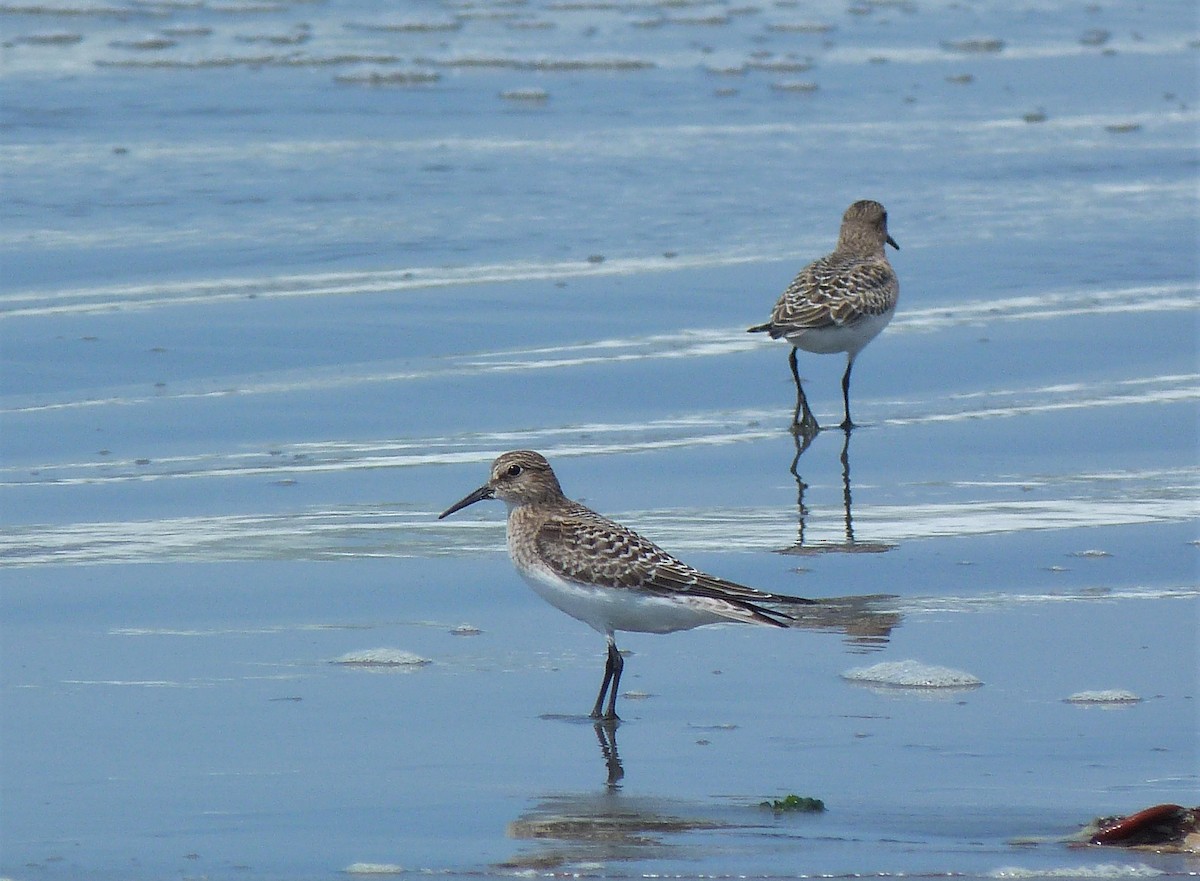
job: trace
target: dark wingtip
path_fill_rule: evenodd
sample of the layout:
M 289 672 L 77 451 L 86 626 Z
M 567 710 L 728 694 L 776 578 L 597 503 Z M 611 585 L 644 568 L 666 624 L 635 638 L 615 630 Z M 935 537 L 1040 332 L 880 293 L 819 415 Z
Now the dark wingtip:
M 748 603 L 747 606 L 758 621 L 779 627 L 789 628 L 798 620 L 796 616 L 783 611 L 767 607 L 757 603 Z M 788 595 L 770 594 L 766 600 L 767 602 L 794 605 L 813 605 L 818 604 L 816 600 Z
M 813 599 L 786 595 L 773 595 L 773 601 L 794 605 L 815 605 L 819 602 Z
M 771 325 L 769 322 L 764 324 L 751 327 L 747 329 L 747 332 L 750 333 L 767 332 L 771 329 Z

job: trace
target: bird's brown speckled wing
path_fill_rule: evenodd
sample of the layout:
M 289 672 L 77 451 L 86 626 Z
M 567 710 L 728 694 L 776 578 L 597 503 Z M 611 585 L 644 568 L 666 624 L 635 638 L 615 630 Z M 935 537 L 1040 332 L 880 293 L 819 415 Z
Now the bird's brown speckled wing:
M 884 314 L 896 305 L 899 281 L 887 261 L 834 253 L 812 263 L 800 272 L 781 296 L 773 311 L 770 326 L 770 336 L 777 338 L 799 330 L 836 326 L 852 325 L 866 316 Z
M 547 520 L 537 532 L 536 545 L 541 560 L 560 576 L 574 581 L 599 584 L 607 587 L 635 589 L 666 595 L 682 593 L 729 602 L 758 619 L 778 624 L 785 616 L 759 608 L 758 603 L 809 603 L 806 599 L 764 592 L 706 574 L 677 559 L 637 533 L 582 506 L 572 505 L 568 511 Z

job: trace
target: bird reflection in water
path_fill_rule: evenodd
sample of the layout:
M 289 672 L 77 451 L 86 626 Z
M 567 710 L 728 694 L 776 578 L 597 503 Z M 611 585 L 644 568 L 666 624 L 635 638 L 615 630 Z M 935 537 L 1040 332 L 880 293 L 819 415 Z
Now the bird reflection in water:
M 879 648 L 886 644 L 892 630 L 900 623 L 902 616 L 894 607 L 895 596 L 878 594 L 820 599 L 814 605 L 798 610 L 789 626 L 793 628 L 839 631 L 843 633 L 847 643 L 856 648 L 869 650 Z M 780 550 L 780 554 L 815 555 L 830 553 L 882 553 L 895 548 L 894 544 L 859 540 L 855 535 L 853 519 L 850 468 L 850 429 L 845 429 L 841 455 L 844 519 L 844 540 L 808 540 L 804 532 L 810 511 L 805 502 L 805 492 L 808 488 L 799 471 L 800 459 L 812 444 L 817 435 L 794 434 L 795 453 L 789 470 L 797 482 L 798 534 L 795 545 Z
M 606 785 L 610 790 L 619 788 L 621 780 L 624 776 L 624 770 L 618 752 L 616 733 L 620 720 L 612 719 L 602 719 L 594 722 L 594 728 L 605 764 L 607 776 Z
M 507 826 L 509 838 L 536 843 L 496 868 L 521 871 L 559 871 L 578 864 L 601 864 L 677 857 L 695 840 L 680 835 L 687 832 L 755 828 L 754 824 L 723 815 L 720 808 L 622 794 L 621 782 L 626 774 L 617 746 L 621 720 L 571 716 L 546 715 L 541 718 L 590 723 L 596 738 L 603 767 L 604 785 L 599 791 L 548 796 Z M 855 649 L 868 650 L 883 646 L 903 616 L 893 606 L 894 597 L 886 595 L 864 595 L 820 599 L 798 610 L 789 628 L 840 632 Z
M 702 807 L 655 798 L 625 796 L 617 784 L 623 773 L 616 750 L 616 733 L 619 721 L 602 721 L 594 724 L 608 776 L 607 785 L 598 791 L 547 796 L 508 825 L 507 833 L 510 838 L 537 843 L 529 850 L 516 855 L 498 868 L 512 870 L 558 870 L 579 863 L 596 864 L 662 858 L 676 855 L 686 844 L 672 840 L 681 833 L 724 828 L 732 825 L 713 816 L 694 816 L 705 812 Z
M 879 542 L 866 542 L 856 539 L 853 522 L 850 465 L 850 450 L 851 430 L 845 429 L 841 454 L 844 519 L 844 540 L 827 540 L 807 541 L 805 533 L 807 520 L 810 511 L 805 502 L 805 492 L 809 488 L 799 471 L 800 459 L 809 448 L 817 435 L 807 436 L 800 434 L 792 434 L 795 441 L 795 454 L 789 469 L 797 483 L 798 534 L 796 543 L 792 547 L 781 549 L 781 553 L 801 555 L 812 555 L 837 552 L 850 553 L 882 553 L 894 548 L 895 544 Z

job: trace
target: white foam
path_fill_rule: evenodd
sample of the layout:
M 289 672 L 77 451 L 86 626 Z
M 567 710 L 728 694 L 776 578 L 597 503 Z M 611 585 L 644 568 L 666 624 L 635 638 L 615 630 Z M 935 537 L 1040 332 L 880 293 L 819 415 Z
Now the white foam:
M 210 687 L 213 683 L 209 681 L 202 681 L 182 682 L 170 680 L 100 680 L 68 679 L 62 680 L 63 684 L 74 685 L 130 687 L 151 688 L 195 688 Z
M 1091 866 L 1077 866 L 1048 869 L 1038 869 L 1018 867 L 1004 867 L 989 872 L 987 877 L 999 879 L 1080 878 L 1111 879 L 1159 877 L 1165 873 L 1148 865 L 1098 864 Z
M 232 395 L 283 394 L 499 373 L 572 369 L 588 365 L 720 357 L 774 347 L 775 342 L 746 334 L 743 326 L 716 328 L 680 328 L 661 333 L 562 344 L 558 346 L 459 354 L 428 359 L 376 362 L 352 370 L 344 367 L 213 377 L 200 384 L 176 384 L 150 392 L 142 386 L 91 390 L 90 396 L 9 398 L 0 412 L 35 412 L 82 407 L 161 405 L 164 400 L 207 399 Z M 479 267 L 457 270 L 425 270 L 298 276 L 276 279 L 231 279 L 157 286 L 68 292 L 0 294 L 0 318 L 65 311 L 112 311 L 188 302 L 216 302 L 227 298 L 349 295 L 411 287 L 466 283 L 474 271 L 498 273 L 499 267 Z M 896 417 L 886 420 L 890 424 L 971 420 L 1096 407 L 1170 403 L 1200 399 L 1197 374 L 1169 374 L 1095 383 L 1061 383 L 1041 388 L 992 389 L 961 394 L 931 402 L 891 401 Z M 1067 316 L 1169 311 L 1194 312 L 1200 305 L 1200 294 L 1191 280 L 1185 282 L 1121 287 L 1107 290 L 1071 289 L 906 311 L 892 322 L 888 333 L 941 331 L 946 328 L 1002 321 L 1054 320 Z M 573 272 L 596 274 L 639 265 L 649 270 L 656 260 L 614 260 L 601 265 L 570 263 Z M 688 261 L 681 257 L 661 264 L 676 267 Z
M 935 46 L 918 46 L 848 45 L 831 49 L 822 58 L 822 63 L 827 66 L 838 64 L 859 64 L 875 58 L 886 58 L 890 64 L 927 64 L 948 59 L 969 59 L 982 62 L 999 59 L 1006 61 L 1060 59 L 1092 55 L 1096 51 L 1095 47 L 1083 45 L 1076 41 L 1052 41 L 1016 45 L 985 36 L 943 42 Z M 1113 43 L 1110 47 L 1124 54 L 1154 54 L 1186 51 L 1184 41 L 1178 37 L 1172 36 L 1150 41 L 1123 40 Z
M 446 521 L 436 521 L 437 510 L 396 510 L 350 507 L 289 512 L 16 526 L 0 532 L 0 568 L 37 565 L 87 565 L 149 561 L 278 559 L 282 555 L 322 560 L 372 556 L 390 559 L 504 551 L 504 513 L 493 511 Z M 931 538 L 1184 521 L 1200 515 L 1200 505 L 1190 498 L 1174 498 L 1177 474 L 1160 483 L 1145 475 L 1130 473 L 1129 481 L 1095 488 L 1096 498 L 1045 500 L 1020 510 L 1004 500 L 935 505 L 857 505 L 853 513 L 859 537 L 878 544 Z M 717 543 L 729 551 L 759 552 L 794 545 L 797 526 L 781 518 L 775 506 L 739 508 L 677 508 L 605 512 L 675 551 L 710 550 Z M 1097 592 L 1059 591 L 914 598 L 905 604 L 907 613 L 976 610 L 1015 604 L 1095 601 Z M 1136 585 L 1102 591 L 1102 599 L 1190 598 L 1199 594 L 1194 584 Z M 603 455 L 642 447 L 634 442 L 607 447 L 528 444 L 555 459 L 581 455 Z M 807 542 L 845 541 L 840 509 L 837 517 L 810 517 L 806 531 Z M 450 454 L 485 466 L 500 450 Z M 1128 485 L 1151 497 L 1133 503 L 1112 498 Z M 394 467 L 421 463 L 396 460 Z
M 356 875 L 397 875 L 404 874 L 406 870 L 402 866 L 395 864 L 372 863 L 361 862 L 351 864 L 344 869 L 344 873 Z
M 926 664 L 916 660 L 908 660 L 878 663 L 871 666 L 847 670 L 840 675 L 849 681 L 897 688 L 948 689 L 974 688 L 982 685 L 983 681 L 971 674 L 945 667 Z
M 1106 690 L 1088 690 L 1077 692 L 1064 699 L 1067 703 L 1084 704 L 1127 704 L 1138 703 L 1142 701 L 1141 697 L 1127 690 L 1119 689 L 1110 689 Z
M 404 650 L 389 648 L 378 648 L 349 652 L 330 662 L 338 665 L 384 667 L 400 667 L 413 668 L 432 664 L 431 660 Z
M 1192 599 L 1200 597 L 1200 588 L 1190 583 L 1174 585 L 1133 585 L 1117 589 L 1087 587 L 1070 591 L 994 592 L 983 594 L 915 597 L 896 603 L 897 610 L 906 615 L 934 612 L 972 612 L 999 609 L 1013 606 L 1037 604 L 1088 603 L 1099 601 L 1176 599 Z
M 744 442 L 776 437 L 779 409 L 748 409 L 678 414 L 659 419 L 621 423 L 576 423 L 533 430 L 368 440 L 355 443 L 332 441 L 290 445 L 277 451 L 211 450 L 185 456 L 155 457 L 152 461 L 97 456 L 87 461 L 26 463 L 0 466 L 0 485 L 54 482 L 58 484 L 143 481 L 184 478 L 373 468 L 489 461 L 514 442 L 544 450 L 551 440 L 560 442 L 555 455 L 587 455 Z M 1105 382 L 992 390 L 933 400 L 890 401 L 873 405 L 881 414 L 877 424 L 902 426 L 1009 417 L 1067 410 L 1178 403 L 1200 399 L 1200 374 L 1169 374 Z M 261 380 L 229 378 L 221 383 L 222 390 L 187 388 L 160 397 L 174 401 L 230 395 L 280 394 L 512 370 L 532 370 L 547 367 L 545 358 L 516 358 L 514 353 L 505 361 L 487 360 L 497 356 L 456 357 L 429 369 L 378 369 L 367 373 L 334 375 L 313 371 Z M 134 406 L 157 400 L 153 395 L 116 393 L 72 400 L 11 401 L 0 413 L 26 413 L 75 407 Z M 629 352 L 562 359 L 557 364 L 608 363 L 629 359 L 685 357 L 678 348 L 659 352 Z M 1009 485 L 1041 484 L 1039 477 L 1010 478 Z M 588 441 L 563 447 L 559 438 L 565 436 Z M 1194 471 L 1183 478 L 1194 482 Z

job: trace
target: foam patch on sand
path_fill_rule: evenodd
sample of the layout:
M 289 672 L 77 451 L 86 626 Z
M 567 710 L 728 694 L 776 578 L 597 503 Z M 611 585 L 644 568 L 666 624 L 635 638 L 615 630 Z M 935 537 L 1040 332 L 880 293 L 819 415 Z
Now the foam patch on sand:
M 1127 690 L 1119 689 L 1110 689 L 1106 690 L 1088 690 L 1077 692 L 1064 699 L 1067 703 L 1086 704 L 1125 704 L 1140 703 L 1143 699 L 1139 696 Z
M 937 666 L 910 659 L 901 661 L 879 663 L 871 666 L 851 669 L 841 673 L 842 678 L 852 682 L 897 688 L 946 689 L 974 688 L 983 685 L 982 680 L 969 673 L 945 667 Z
M 378 648 L 349 652 L 335 659 L 331 663 L 348 666 L 397 667 L 413 668 L 432 664 L 431 660 L 404 650 L 389 648 Z
M 994 870 L 986 876 L 998 879 L 1039 879 L 1078 878 L 1101 879 L 1148 878 L 1162 876 L 1164 872 L 1146 865 L 1097 864 L 1093 866 L 1078 866 L 1049 869 L 1031 869 L 1016 867 L 1007 867 Z
M 404 867 L 394 864 L 364 863 L 354 863 L 346 867 L 345 873 L 355 875 L 397 875 L 406 873 Z

